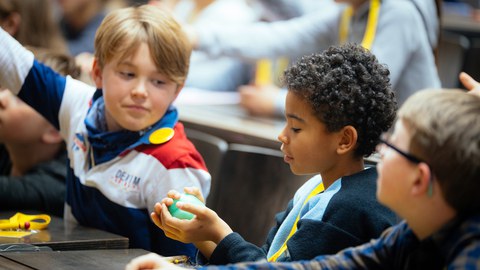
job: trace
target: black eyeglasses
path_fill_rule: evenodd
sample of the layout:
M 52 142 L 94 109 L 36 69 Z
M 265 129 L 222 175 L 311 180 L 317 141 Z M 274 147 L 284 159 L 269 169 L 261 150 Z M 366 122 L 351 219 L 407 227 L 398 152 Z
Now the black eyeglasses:
M 380 143 L 384 144 L 390 148 L 394 150 L 401 155 L 410 161 L 417 164 L 423 162 L 422 160 L 402 150 L 388 142 L 386 139 L 380 138 Z
M 387 136 L 383 135 L 382 136 L 379 141 L 386 146 L 387 146 L 395 151 L 399 154 L 407 159 L 412 162 L 416 164 L 422 163 L 422 162 L 428 165 L 428 164 L 419 158 L 418 158 L 413 155 L 402 150 L 388 142 Z M 433 193 L 433 171 L 430 175 L 429 185 L 427 193 L 429 197 L 431 197 Z

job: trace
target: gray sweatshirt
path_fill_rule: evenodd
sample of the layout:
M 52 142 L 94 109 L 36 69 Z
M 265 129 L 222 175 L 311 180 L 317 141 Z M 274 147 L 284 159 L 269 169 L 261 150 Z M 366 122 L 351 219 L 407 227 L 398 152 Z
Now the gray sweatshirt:
M 432 46 L 436 46 L 438 34 L 438 19 L 435 13 L 435 0 L 382 0 L 375 39 L 371 49 L 380 62 L 387 65 L 391 73 L 390 79 L 400 105 L 409 96 L 420 89 L 441 87 L 435 63 Z M 267 57 L 287 56 L 294 58 L 304 55 L 322 51 L 331 45 L 339 45 L 339 22 L 345 5 L 331 4 L 325 0 L 325 10 L 320 10 L 291 20 L 268 23 L 256 23 L 246 27 L 225 27 L 221 26 L 197 29 L 199 36 L 199 49 L 215 56 L 226 55 L 252 60 Z M 348 42 L 360 43 L 364 35 L 368 16 L 369 2 L 365 2 L 359 9 L 351 20 Z

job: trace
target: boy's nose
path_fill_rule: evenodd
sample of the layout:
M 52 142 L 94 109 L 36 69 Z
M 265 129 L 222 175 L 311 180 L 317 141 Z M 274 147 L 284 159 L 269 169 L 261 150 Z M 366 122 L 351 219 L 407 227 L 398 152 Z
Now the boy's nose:
M 132 93 L 131 91 L 132 96 L 137 97 L 146 97 L 147 95 L 147 90 L 145 85 L 146 84 L 142 82 L 138 84 L 133 88 Z
M 287 136 L 285 136 L 283 132 L 279 134 L 277 138 L 280 142 L 285 143 L 287 143 L 287 139 L 288 140 Z

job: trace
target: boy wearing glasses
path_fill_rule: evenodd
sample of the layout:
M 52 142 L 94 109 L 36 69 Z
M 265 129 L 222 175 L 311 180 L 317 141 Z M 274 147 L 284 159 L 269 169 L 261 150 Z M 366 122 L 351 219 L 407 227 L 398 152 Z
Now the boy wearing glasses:
M 233 265 L 211 269 L 447 269 L 480 269 L 480 197 L 478 193 L 480 186 L 480 97 L 455 90 L 446 91 L 422 91 L 410 97 L 398 112 L 398 118 L 393 133 L 379 147 L 382 158 L 377 167 L 378 173 L 378 187 L 377 196 L 380 202 L 389 207 L 406 220 L 386 230 L 381 237 L 366 244 L 344 250 L 333 256 L 318 256 L 314 260 L 280 264 L 269 264 L 265 263 Z M 149 261 L 155 261 L 159 267 L 167 264 L 150 254 Z M 170 266 L 165 266 L 169 269 L 175 269 Z

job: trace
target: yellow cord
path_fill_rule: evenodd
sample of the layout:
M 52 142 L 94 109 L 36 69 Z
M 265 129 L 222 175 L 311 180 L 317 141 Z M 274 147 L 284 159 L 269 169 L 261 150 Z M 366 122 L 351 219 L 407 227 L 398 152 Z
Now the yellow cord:
M 378 25 L 378 19 L 381 5 L 379 0 L 371 0 L 370 5 L 366 29 L 361 45 L 366 49 L 370 50 L 373 44 L 375 38 L 377 25 Z M 353 14 L 353 10 L 351 7 L 347 7 L 343 12 L 340 24 L 339 37 L 340 44 L 345 44 L 348 38 L 349 26 L 351 18 Z
M 275 262 L 284 252 L 287 248 L 287 242 L 296 231 L 297 229 L 297 224 L 299 220 L 301 211 L 301 208 L 293 225 L 289 234 L 282 245 L 279 250 L 272 255 L 268 260 L 270 262 Z M 302 207 L 314 196 L 324 191 L 324 187 L 323 182 L 316 187 L 312 191 L 307 197 L 304 202 L 303 201 Z

